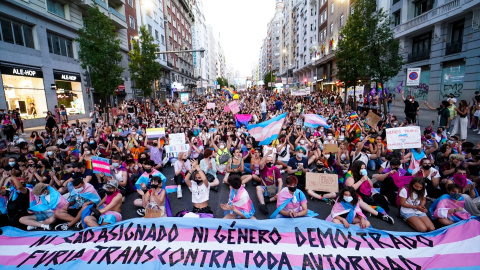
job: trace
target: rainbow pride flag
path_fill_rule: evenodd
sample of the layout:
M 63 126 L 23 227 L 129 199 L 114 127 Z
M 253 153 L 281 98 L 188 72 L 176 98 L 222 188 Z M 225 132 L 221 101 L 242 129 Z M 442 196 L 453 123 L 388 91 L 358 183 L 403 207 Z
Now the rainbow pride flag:
M 349 119 L 354 120 L 352 119 L 357 119 L 360 117 L 358 115 L 354 110 L 351 114 L 350 112 Z

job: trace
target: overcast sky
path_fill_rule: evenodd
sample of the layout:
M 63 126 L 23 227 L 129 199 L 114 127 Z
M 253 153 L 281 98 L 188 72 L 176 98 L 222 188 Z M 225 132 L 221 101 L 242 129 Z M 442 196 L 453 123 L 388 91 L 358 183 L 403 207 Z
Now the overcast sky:
M 207 23 L 212 25 L 213 30 L 217 40 L 219 32 L 221 44 L 227 59 L 227 63 L 231 63 L 236 71 L 238 70 L 242 76 L 251 76 L 251 68 L 253 63 L 258 63 L 259 54 L 263 39 L 267 34 L 267 24 L 273 17 L 275 13 L 275 0 L 203 0 L 203 8 Z

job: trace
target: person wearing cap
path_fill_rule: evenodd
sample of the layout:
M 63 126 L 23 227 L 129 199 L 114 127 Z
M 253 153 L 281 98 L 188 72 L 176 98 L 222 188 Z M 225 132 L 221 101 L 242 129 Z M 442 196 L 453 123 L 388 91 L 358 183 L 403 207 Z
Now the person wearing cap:
M 50 230 L 50 224 L 54 223 L 56 220 L 54 213 L 55 211 L 64 207 L 67 203 L 66 199 L 57 191 L 52 187 L 44 183 L 39 183 L 34 186 L 32 192 L 35 197 L 35 201 L 30 204 L 29 212 L 34 214 L 21 217 L 19 221 L 22 224 L 27 225 L 27 230 L 32 230 L 38 228 L 42 228 L 45 230 Z
M 287 173 L 291 175 L 293 175 L 292 174 L 296 176 L 298 180 L 297 188 L 301 189 L 305 189 L 305 176 L 306 172 L 309 172 L 308 164 L 308 160 L 305 156 L 306 152 L 305 148 L 301 147 L 302 146 L 297 146 L 295 150 L 295 156 L 291 158 L 288 162 Z
M 83 219 L 84 224 L 89 227 L 97 227 L 101 225 L 113 224 L 122 220 L 121 210 L 122 200 L 123 197 L 118 188 L 118 180 L 110 180 L 102 187 L 106 192 L 105 197 L 100 201 L 96 207 L 92 206 L 91 210 L 91 214 L 87 216 Z
M 81 225 L 81 221 L 80 223 L 82 213 L 89 205 L 96 204 L 100 203 L 100 198 L 97 192 L 94 187 L 90 184 L 85 182 L 83 178 L 78 177 L 66 185 L 70 193 L 68 199 L 67 198 L 68 203 L 62 208 L 54 212 L 57 218 L 68 222 L 60 224 L 55 227 L 56 230 L 62 230 L 64 231 L 75 225 L 79 229 Z

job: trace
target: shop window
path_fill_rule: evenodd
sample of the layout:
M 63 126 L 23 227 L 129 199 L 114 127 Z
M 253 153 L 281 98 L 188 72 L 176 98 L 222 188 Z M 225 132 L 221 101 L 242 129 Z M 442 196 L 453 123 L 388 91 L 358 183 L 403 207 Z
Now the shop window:
M 14 44 L 31 48 L 34 48 L 33 35 L 32 28 L 28 26 L 8 19 L 0 18 L 0 41 L 6 42 Z
M 46 117 L 47 108 L 46 95 L 44 88 L 43 78 L 24 76 L 9 75 L 5 74 L 3 67 L 2 69 L 2 77 L 6 101 L 8 110 L 14 110 L 19 107 L 22 118 L 27 119 L 42 118 Z M 17 68 L 16 71 L 21 70 Z
M 52 53 L 73 58 L 73 44 L 72 40 L 67 39 L 47 32 L 47 41 L 48 39 L 49 52 Z
M 401 11 L 399 8 L 399 10 L 395 12 L 391 15 L 393 15 L 393 20 L 394 26 L 398 26 L 401 22 Z
M 63 18 L 66 18 L 65 13 L 65 9 L 64 4 L 54 0 L 48 0 L 46 1 L 47 5 L 47 11 L 48 11 L 54 14 Z
M 55 84 L 57 88 L 56 92 L 58 105 L 59 107 L 63 105 L 66 109 L 68 115 L 72 115 L 85 114 L 84 104 L 83 97 L 83 93 L 81 87 L 81 82 L 65 81 L 59 80 L 55 80 Z

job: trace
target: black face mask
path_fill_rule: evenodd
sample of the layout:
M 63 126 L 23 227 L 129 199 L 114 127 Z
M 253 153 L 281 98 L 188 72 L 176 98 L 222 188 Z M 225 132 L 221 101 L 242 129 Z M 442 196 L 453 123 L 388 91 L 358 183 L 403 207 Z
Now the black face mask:
M 106 191 L 107 196 L 108 195 L 111 195 L 115 192 L 113 191 Z
M 55 167 L 54 169 L 56 172 L 60 172 L 61 170 L 61 168 L 60 167 Z
M 152 170 L 150 167 L 149 169 L 145 169 L 145 172 L 150 173 L 152 172 Z
M 397 170 L 398 172 L 399 168 L 400 167 L 391 167 L 392 170 Z
M 296 187 L 288 187 L 288 190 L 291 192 L 295 192 L 296 191 Z
M 266 165 L 269 169 L 270 168 L 273 166 L 273 163 L 271 162 L 267 162 Z
M 186 159 L 181 159 L 185 162 L 188 160 Z
M 195 178 L 194 182 L 195 181 L 197 185 L 199 185 L 204 181 L 202 180 L 196 180 Z
M 152 189 L 154 189 L 158 188 L 159 185 L 157 184 L 152 184 L 150 185 Z
M 429 170 L 431 167 L 431 165 L 423 165 L 422 168 L 426 170 Z

